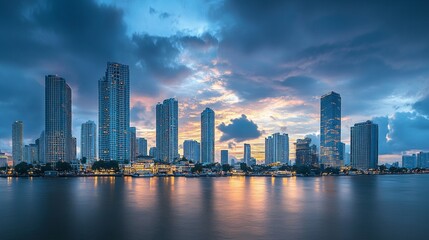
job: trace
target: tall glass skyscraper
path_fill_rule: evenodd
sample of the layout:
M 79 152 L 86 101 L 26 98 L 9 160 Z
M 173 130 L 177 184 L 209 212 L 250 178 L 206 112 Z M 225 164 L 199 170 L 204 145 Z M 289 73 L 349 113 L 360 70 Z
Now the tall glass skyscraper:
M 228 164 L 229 162 L 229 154 L 228 150 L 221 150 L 221 162 L 222 166 L 224 164 Z
M 23 161 L 23 147 L 24 149 L 23 140 L 23 122 L 21 121 L 15 121 L 12 125 L 12 152 L 13 164 L 16 165 Z
M 144 138 L 138 138 L 137 142 L 138 156 L 146 156 L 148 155 L 147 148 L 147 140 Z
M 329 93 L 321 97 L 321 107 L 320 130 L 320 157 L 321 163 L 327 166 L 335 167 L 339 167 L 343 165 L 342 160 L 344 160 L 340 158 L 341 138 L 341 98 L 339 94 L 334 92 Z
M 81 127 L 81 157 L 87 159 L 87 163 L 90 164 L 94 163 L 97 157 L 96 154 L 96 126 L 95 122 L 91 121 L 87 121 L 87 122 L 82 124 Z
M 163 103 L 158 103 L 156 107 L 156 138 L 157 160 L 172 162 L 179 158 L 178 149 L 178 102 L 175 98 L 171 98 L 163 101 Z
M 244 145 L 243 162 L 250 166 L 252 164 L 250 163 L 251 157 L 251 145 L 245 143 Z
M 201 159 L 202 163 L 214 163 L 215 149 L 215 114 L 213 110 L 209 108 L 206 108 L 201 114 Z
M 288 164 L 289 164 L 289 139 L 288 134 L 282 133 L 284 134 L 276 133 L 266 138 L 265 139 L 265 164 L 277 163 Z
M 198 141 L 192 140 L 185 140 L 183 144 L 184 157 L 188 160 L 191 160 L 196 163 L 196 162 L 200 162 L 200 144 Z
M 71 89 L 64 78 L 54 75 L 47 75 L 45 78 L 45 134 L 46 146 L 45 157 L 47 163 L 54 163 L 61 161 L 69 162 L 73 159 L 72 142 L 72 96 Z
M 137 158 L 138 153 L 137 152 L 137 136 L 136 138 L 137 132 L 136 127 L 130 127 L 130 132 L 129 130 L 130 136 L 130 151 L 131 159 L 130 157 L 131 162 L 135 162 Z
M 367 122 L 357 123 L 351 127 L 351 164 L 353 168 L 360 169 L 376 169 L 378 166 L 378 125 L 373 123 L 372 121 L 365 121 Z
M 129 66 L 117 63 L 109 62 L 108 61 L 105 76 L 99 80 L 99 158 L 104 161 L 115 160 L 121 163 L 127 162 L 131 160 L 130 145 L 130 138 L 129 134 L 130 126 L 130 89 Z

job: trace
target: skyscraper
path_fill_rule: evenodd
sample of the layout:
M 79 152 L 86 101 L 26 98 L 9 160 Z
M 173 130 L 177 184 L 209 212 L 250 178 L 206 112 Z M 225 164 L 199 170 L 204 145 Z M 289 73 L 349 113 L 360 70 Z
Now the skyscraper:
M 403 155 L 402 158 L 402 167 L 404 168 L 411 169 L 416 168 L 417 164 L 417 159 L 415 154 L 411 154 L 413 155 Z
M 70 162 L 72 153 L 72 107 L 72 96 L 71 89 L 64 78 L 54 75 L 47 75 L 45 78 L 45 141 L 45 154 L 46 162 L 55 164 L 56 162 L 63 161 Z
M 70 158 L 71 161 L 73 161 L 77 160 L 77 140 L 74 136 L 73 138 L 72 136 L 71 141 Z
M 115 160 L 121 163 L 128 162 L 130 159 L 130 139 L 129 135 L 130 125 L 130 88 L 129 69 L 128 65 L 119 64 L 119 63 L 108 62 L 105 76 L 99 80 L 99 158 L 104 161 Z
M 15 121 L 12 125 L 12 152 L 13 164 L 16 165 L 23 161 L 23 147 L 24 149 L 23 142 L 23 122 L 21 121 Z
M 131 162 L 135 162 L 138 154 L 137 153 L 137 139 L 136 134 L 137 136 L 137 131 L 135 127 L 130 127 L 130 132 L 129 130 L 130 136 L 130 158 Z
M 81 127 L 81 156 L 82 158 L 86 158 L 88 164 L 90 164 L 94 163 L 97 157 L 96 152 L 97 154 L 96 147 L 96 126 L 95 122 L 91 121 L 87 121 L 87 122 L 82 124 Z
M 243 162 L 247 164 L 247 165 L 251 165 L 251 145 L 245 143 L 244 145 Z
M 320 157 L 321 163 L 327 166 L 336 167 L 342 166 L 342 159 L 340 159 L 341 129 L 341 98 L 339 94 L 334 92 L 329 93 L 321 97 L 321 107 L 320 130 Z
M 172 162 L 179 158 L 178 149 L 178 102 L 175 98 L 171 98 L 163 101 L 163 103 L 158 103 L 156 107 L 156 136 L 157 160 Z
M 158 152 L 156 147 L 151 147 L 149 150 L 149 156 L 153 157 L 154 159 L 158 159 Z
M 28 163 L 29 164 L 35 164 L 39 162 L 38 157 L 38 146 L 35 144 L 24 145 L 24 162 Z
M 46 163 L 45 156 L 46 144 L 45 135 L 45 131 L 42 131 L 42 132 L 38 140 L 38 152 L 39 156 L 38 157 L 40 163 Z
M 311 139 L 309 138 L 305 138 L 303 139 L 297 139 L 296 144 L 295 142 L 296 149 L 296 153 L 295 164 L 298 166 L 308 166 L 312 165 L 312 151 L 310 146 L 311 142 Z
M 183 144 L 184 156 L 187 160 L 191 160 L 194 162 L 200 162 L 200 143 L 194 140 L 185 140 Z
M 228 150 L 221 150 L 221 162 L 222 166 L 223 164 L 227 164 L 229 163 L 228 159 L 229 161 L 228 157 L 229 159 L 228 154 Z
M 378 125 L 373 123 L 372 121 L 365 121 L 367 122 L 357 123 L 351 128 L 351 164 L 353 168 L 360 169 L 376 169 L 378 166 Z
M 202 163 L 214 163 L 215 149 L 215 114 L 213 110 L 209 108 L 206 108 L 201 114 L 201 159 Z
M 138 138 L 137 144 L 138 146 L 137 145 L 138 152 L 138 156 L 147 156 L 147 140 L 144 138 Z
M 429 152 L 421 152 L 417 153 L 417 167 L 422 168 L 429 168 Z
M 284 134 L 276 133 L 266 138 L 265 139 L 265 164 L 269 164 L 278 162 L 281 163 L 285 164 L 289 164 L 289 139 L 288 134 Z

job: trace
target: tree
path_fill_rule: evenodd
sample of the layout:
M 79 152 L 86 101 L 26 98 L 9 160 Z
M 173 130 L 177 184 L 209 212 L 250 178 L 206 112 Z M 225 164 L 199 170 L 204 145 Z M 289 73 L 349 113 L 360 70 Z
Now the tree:
M 28 165 L 26 162 L 22 162 L 18 164 L 14 167 L 15 172 L 16 172 L 20 175 L 27 174 L 28 170 L 29 170 L 31 165 Z
M 230 172 L 232 168 L 229 164 L 223 164 L 222 167 L 222 171 L 226 172 Z
M 191 170 L 192 174 L 193 173 L 197 172 L 198 173 L 202 172 L 203 168 L 202 164 L 201 163 L 197 163 Z
M 56 170 L 61 172 L 70 171 L 72 170 L 72 168 L 70 164 L 71 163 L 61 161 L 59 162 L 57 162 L 56 165 Z
M 81 162 L 82 164 L 86 164 L 87 162 L 87 158 L 86 157 L 82 157 Z

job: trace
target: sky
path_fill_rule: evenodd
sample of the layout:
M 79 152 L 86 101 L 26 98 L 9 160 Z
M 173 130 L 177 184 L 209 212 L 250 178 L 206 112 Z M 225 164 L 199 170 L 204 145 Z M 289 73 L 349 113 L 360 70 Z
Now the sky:
M 179 149 L 182 154 L 182 142 L 187 139 L 200 140 L 200 113 L 208 106 L 216 112 L 216 160 L 220 161 L 220 149 L 229 149 L 230 157 L 243 158 L 243 143 L 252 144 L 252 155 L 258 160 L 264 159 L 264 138 L 276 132 L 289 133 L 292 159 L 294 152 L 293 142 L 308 135 L 318 145 L 320 109 L 320 96 L 331 91 L 340 92 L 342 99 L 342 142 L 350 143 L 350 128 L 354 123 L 371 120 L 379 125 L 379 150 L 381 163 L 399 161 L 401 155 L 419 151 L 429 151 L 429 45 L 429 3 L 425 1 L 248 1 L 198 0 L 169 1 L 107 0 L 77 0 L 69 1 L 47 0 L 0 1 L 0 150 L 11 152 L 11 123 L 16 120 L 23 120 L 25 144 L 33 143 L 44 128 L 44 75 L 55 74 L 64 77 L 73 90 L 73 133 L 79 140 L 81 124 L 89 120 L 98 121 L 97 82 L 103 76 L 108 60 L 130 65 L 131 93 L 131 126 L 136 126 L 138 137 L 147 137 L 149 147 L 155 146 L 155 104 L 173 96 L 179 100 Z

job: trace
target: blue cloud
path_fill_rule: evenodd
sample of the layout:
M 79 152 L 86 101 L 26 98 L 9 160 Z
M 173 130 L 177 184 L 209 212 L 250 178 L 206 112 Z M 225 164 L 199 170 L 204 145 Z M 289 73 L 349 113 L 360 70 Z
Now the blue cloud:
M 240 118 L 230 119 L 231 123 L 229 124 L 222 123 L 217 127 L 223 134 L 220 139 L 221 143 L 230 140 L 234 140 L 237 142 L 242 142 L 247 140 L 256 139 L 262 135 L 263 131 L 258 130 L 258 126 L 253 121 L 248 119 L 246 115 L 242 114 Z

